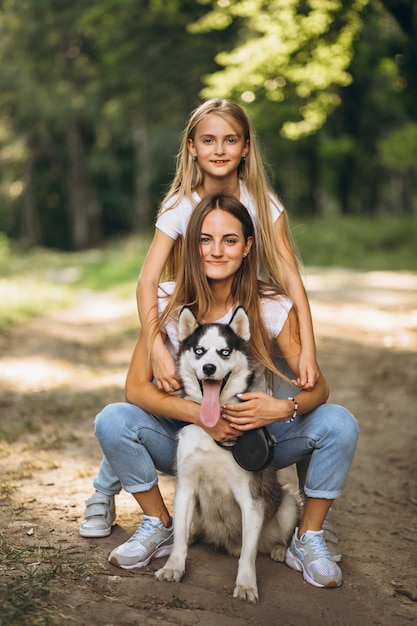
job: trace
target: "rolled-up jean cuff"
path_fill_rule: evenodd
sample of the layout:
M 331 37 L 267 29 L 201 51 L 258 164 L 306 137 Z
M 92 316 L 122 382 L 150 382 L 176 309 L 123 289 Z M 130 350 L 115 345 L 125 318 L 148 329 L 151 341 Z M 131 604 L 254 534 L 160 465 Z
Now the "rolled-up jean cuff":
M 332 492 L 326 491 L 315 491 L 310 489 L 305 486 L 304 487 L 304 492 L 307 497 L 325 499 L 332 500 L 337 498 L 341 496 L 343 492 L 341 491 L 343 490 L 331 491 Z
M 112 491 L 107 489 L 103 487 L 95 480 L 93 482 L 93 486 L 95 490 L 108 496 L 115 496 L 119 494 L 120 493 L 120 489 L 116 491 Z
M 143 483 L 135 485 L 123 485 L 123 489 L 128 493 L 132 493 L 133 494 L 138 493 L 147 492 L 151 489 L 158 484 L 158 478 L 156 478 L 156 479 L 149 483 L 143 484 Z

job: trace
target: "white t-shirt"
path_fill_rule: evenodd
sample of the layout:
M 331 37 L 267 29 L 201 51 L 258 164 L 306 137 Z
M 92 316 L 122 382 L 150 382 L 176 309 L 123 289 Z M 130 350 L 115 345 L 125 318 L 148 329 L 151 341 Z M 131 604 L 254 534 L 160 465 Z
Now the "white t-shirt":
M 269 336 L 272 342 L 279 335 L 287 319 L 293 303 L 286 296 L 277 295 L 261 299 L 262 304 L 265 326 Z M 178 319 L 169 319 L 162 331 L 167 335 L 166 346 L 169 351 L 175 358 L 179 349 L 178 330 Z M 158 316 L 162 314 L 168 304 L 169 298 L 175 287 L 175 281 L 160 283 L 158 290 Z M 257 373 L 253 388 L 259 391 L 270 391 L 266 386 L 266 382 L 264 378 L 264 366 Z M 224 316 L 216 321 L 217 323 L 228 324 L 235 310 L 231 308 Z
M 174 197 L 171 204 L 164 207 L 163 211 L 157 220 L 156 227 L 170 237 L 175 240 L 180 236 L 185 237 L 185 235 L 191 213 L 195 207 L 201 200 L 197 192 L 192 192 L 193 202 L 185 196 L 174 208 L 169 209 L 175 202 L 176 198 Z M 255 231 L 257 230 L 257 216 L 255 206 L 252 198 L 246 186 L 240 180 L 240 201 L 247 209 L 254 223 Z M 273 224 L 279 218 L 284 208 L 277 198 L 271 196 L 271 213 Z

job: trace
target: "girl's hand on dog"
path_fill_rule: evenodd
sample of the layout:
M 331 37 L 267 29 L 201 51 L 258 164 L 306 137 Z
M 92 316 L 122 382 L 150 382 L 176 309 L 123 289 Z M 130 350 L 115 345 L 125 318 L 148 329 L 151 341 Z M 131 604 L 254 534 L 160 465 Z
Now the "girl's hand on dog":
M 206 432 L 216 441 L 220 442 L 231 441 L 235 441 L 242 433 L 238 433 L 228 421 L 220 417 L 216 425 L 210 428 L 202 424 L 200 415 L 201 405 L 195 402 L 187 400 L 182 400 L 188 405 L 186 418 L 185 421 L 189 423 L 195 424 L 202 428 Z
M 151 355 L 151 362 L 154 380 L 156 385 L 159 389 L 169 393 L 177 392 L 181 387 L 176 371 L 175 361 L 167 349 L 164 347 L 158 351 L 154 348 Z
M 222 408 L 222 417 L 229 422 L 231 427 L 235 429 L 244 431 L 268 425 L 268 423 L 288 419 L 288 400 L 279 400 L 263 392 L 250 392 L 242 394 L 237 394 L 241 402 L 237 404 L 225 404 Z
M 240 435 L 229 421 L 221 417 L 217 423 L 215 427 L 209 428 L 204 426 L 200 423 L 199 425 L 216 441 L 221 443 L 227 441 L 235 441 Z

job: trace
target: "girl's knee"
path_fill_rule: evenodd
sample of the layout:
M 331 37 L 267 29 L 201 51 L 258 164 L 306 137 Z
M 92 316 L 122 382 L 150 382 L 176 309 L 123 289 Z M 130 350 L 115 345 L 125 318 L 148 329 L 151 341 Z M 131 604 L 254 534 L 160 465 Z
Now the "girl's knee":
M 340 422 L 341 426 L 347 430 L 351 430 L 355 434 L 359 434 L 359 428 L 358 423 L 355 417 L 344 407 L 337 405 L 331 405 L 334 409 L 337 415 Z
M 96 436 L 100 442 L 104 440 L 109 436 L 113 438 L 115 437 L 115 431 L 119 422 L 119 416 L 123 403 L 113 403 L 104 407 L 101 412 L 97 414 L 94 423 L 94 431 Z
M 355 447 L 359 434 L 359 426 L 355 417 L 344 407 L 337 405 L 328 405 L 329 410 L 329 417 L 332 423 L 333 430 L 340 440 L 343 446 L 344 445 Z

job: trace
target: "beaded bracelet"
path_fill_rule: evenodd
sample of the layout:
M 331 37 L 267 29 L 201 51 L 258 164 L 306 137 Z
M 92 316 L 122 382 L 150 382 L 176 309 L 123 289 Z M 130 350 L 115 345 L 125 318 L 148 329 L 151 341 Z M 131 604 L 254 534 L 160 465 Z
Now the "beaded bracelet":
M 294 421 L 298 414 L 298 410 L 299 406 L 297 401 L 296 401 L 294 397 L 288 397 L 287 399 L 292 401 L 294 404 L 294 411 L 292 415 L 289 419 L 285 420 L 286 423 L 291 423 Z

